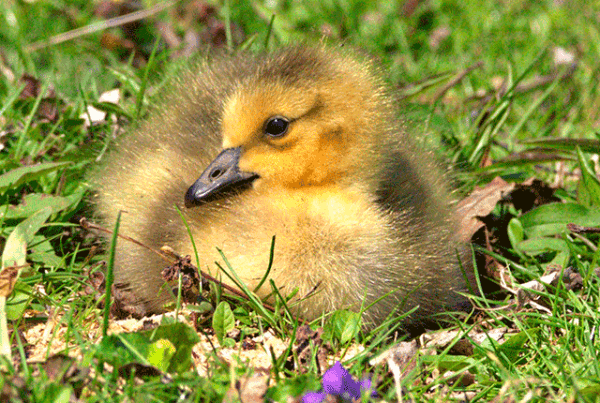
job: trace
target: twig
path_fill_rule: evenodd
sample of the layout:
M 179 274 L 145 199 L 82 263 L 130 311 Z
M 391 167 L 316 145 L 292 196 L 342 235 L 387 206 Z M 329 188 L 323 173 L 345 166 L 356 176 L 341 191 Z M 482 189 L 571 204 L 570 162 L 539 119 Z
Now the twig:
M 51 46 L 102 30 L 123 25 L 146 18 L 174 5 L 179 1 L 175 0 L 172 0 L 163 3 L 159 3 L 150 9 L 137 11 L 121 16 L 116 17 L 78 28 L 54 36 L 46 40 L 37 41 L 25 47 L 26 52 L 32 52 L 46 47 Z
M 596 252 L 598 249 L 590 240 L 581 235 L 577 233 L 573 233 L 573 236 L 581 241 L 587 245 L 592 251 Z
M 118 237 L 133 243 L 150 251 L 156 254 L 162 258 L 162 259 L 171 264 L 174 263 L 174 259 L 165 253 L 152 248 L 135 239 L 118 233 Z M 85 229 L 93 229 L 101 231 L 108 234 L 112 235 L 113 231 L 110 230 L 96 224 L 90 222 L 84 217 L 79 222 L 80 226 Z
M 117 234 L 117 236 L 127 241 L 131 242 L 156 254 L 166 261 L 170 264 L 173 264 L 176 260 L 181 259 L 181 256 L 171 248 L 163 246 L 160 251 L 148 246 L 137 240 L 128 236 L 120 234 Z M 190 263 L 190 265 L 196 269 L 203 279 L 210 281 L 222 287 L 231 293 L 246 300 L 250 300 L 248 296 L 236 288 L 228 285 L 207 273 L 204 272 Z M 80 220 L 80 225 L 85 229 L 93 229 L 101 231 L 108 234 L 112 234 L 112 231 L 97 224 L 89 222 L 85 217 Z M 263 306 L 271 312 L 275 312 L 275 308 L 269 304 L 263 301 Z M 307 323 L 303 318 L 294 318 L 303 324 Z
M 568 223 L 567 225 L 567 229 L 571 232 L 576 234 L 587 233 L 600 233 L 600 228 L 598 227 L 590 227 L 582 226 L 572 223 Z
M 537 88 L 551 83 L 555 80 L 563 81 L 573 75 L 576 69 L 578 64 L 574 61 L 563 74 L 559 75 L 558 71 L 542 76 L 536 77 L 528 81 L 517 84 L 513 91 L 516 93 L 523 93 L 528 92 Z M 494 94 L 486 93 L 479 95 L 478 93 L 467 98 L 465 101 L 482 100 L 484 105 L 491 97 L 496 96 L 500 97 L 505 93 L 506 89 L 505 85 L 503 84 L 500 89 L 496 90 Z
M 483 64 L 482 60 L 476 63 L 466 68 L 466 69 L 459 73 L 451 80 L 438 91 L 434 97 L 432 103 L 435 104 L 438 100 L 444 96 L 446 92 L 456 85 L 461 81 L 471 72 L 476 69 L 481 67 Z

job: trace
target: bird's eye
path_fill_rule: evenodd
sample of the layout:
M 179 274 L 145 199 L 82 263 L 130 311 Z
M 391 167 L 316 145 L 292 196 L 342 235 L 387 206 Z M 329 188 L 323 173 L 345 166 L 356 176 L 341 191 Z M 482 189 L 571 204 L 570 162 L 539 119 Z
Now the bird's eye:
M 264 132 L 267 136 L 274 137 L 280 137 L 286 134 L 290 122 L 286 118 L 280 117 L 274 117 L 267 120 L 264 128 Z

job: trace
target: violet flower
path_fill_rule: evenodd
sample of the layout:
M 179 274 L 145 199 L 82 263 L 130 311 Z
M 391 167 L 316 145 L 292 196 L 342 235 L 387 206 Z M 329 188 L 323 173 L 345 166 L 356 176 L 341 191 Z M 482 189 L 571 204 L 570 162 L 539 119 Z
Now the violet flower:
M 328 369 L 323 376 L 323 392 L 309 392 L 304 395 L 302 399 L 302 403 L 320 403 L 324 401 L 328 395 L 339 397 L 345 402 L 350 401 L 358 401 L 363 393 L 370 393 L 371 396 L 375 396 L 375 392 L 371 387 L 371 381 L 367 379 L 359 382 L 355 381 L 347 370 L 337 361 L 333 366 Z
M 323 402 L 326 398 L 327 394 L 324 392 L 307 392 L 302 398 L 302 403 L 319 403 Z

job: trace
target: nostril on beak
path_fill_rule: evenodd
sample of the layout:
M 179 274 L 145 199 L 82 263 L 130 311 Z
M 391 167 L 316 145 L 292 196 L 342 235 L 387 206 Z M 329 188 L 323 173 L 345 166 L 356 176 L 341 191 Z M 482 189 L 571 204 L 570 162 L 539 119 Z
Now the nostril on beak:
M 220 168 L 216 168 L 211 172 L 209 176 L 211 180 L 213 180 L 218 179 L 223 173 L 225 171 Z

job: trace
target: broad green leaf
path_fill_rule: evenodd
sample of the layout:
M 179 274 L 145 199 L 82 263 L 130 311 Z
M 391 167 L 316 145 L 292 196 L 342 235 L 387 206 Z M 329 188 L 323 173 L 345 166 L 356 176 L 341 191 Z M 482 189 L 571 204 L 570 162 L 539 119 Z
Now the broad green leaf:
M 500 357 L 508 360 L 511 364 L 515 364 L 518 360 L 521 353 L 525 352 L 524 344 L 534 335 L 539 332 L 539 328 L 533 328 L 521 332 L 509 338 L 503 343 L 496 347 L 496 351 Z
M 476 360 L 473 359 L 473 358 L 461 355 L 445 355 L 442 359 L 438 356 L 424 355 L 426 356 L 421 357 L 422 362 L 426 364 L 435 364 L 440 370 L 445 371 L 458 371 L 466 367 L 474 364 Z
M 171 360 L 168 369 L 169 372 L 173 372 L 182 373 L 189 370 L 192 364 L 192 357 L 191 355 L 193 346 L 201 340 L 193 328 L 183 323 L 171 323 L 173 324 L 163 325 L 152 331 L 147 331 L 148 336 L 152 336 L 152 340 L 165 339 L 170 341 L 175 347 L 176 351 Z
M 325 340 L 332 341 L 336 340 L 343 344 L 347 343 L 355 337 L 360 329 L 360 313 L 343 310 L 338 310 L 333 313 L 326 323 L 324 328 L 323 339 Z
M 566 225 L 572 223 L 583 226 L 596 227 L 600 226 L 600 210 L 596 209 L 590 209 L 578 203 L 553 203 L 544 205 L 538 207 L 521 216 L 519 219 L 523 227 L 526 236 L 530 238 L 555 235 L 567 232 Z
M 164 324 L 155 329 L 141 332 L 113 335 L 108 336 L 103 338 L 96 348 L 98 358 L 118 368 L 127 364 L 136 363 L 147 365 L 152 365 L 164 371 L 181 373 L 188 370 L 192 363 L 191 352 L 194 345 L 199 342 L 199 338 L 194 329 L 182 323 L 174 323 L 170 324 Z
M 160 339 L 155 342 L 150 344 L 148 351 L 148 359 L 149 363 L 164 372 L 168 370 L 170 362 L 172 358 L 176 353 L 176 349 L 174 345 L 167 339 Z
M 235 319 L 232 311 L 231 310 L 230 305 L 225 301 L 221 301 L 215 310 L 212 321 L 213 328 L 218 340 L 222 345 L 224 338 L 227 333 L 234 329 L 235 325 Z
M 591 207 L 593 203 L 591 199 L 591 196 L 587 189 L 585 185 L 584 180 L 580 180 L 577 184 L 577 202 L 587 207 Z
M 547 264 L 541 266 L 545 268 L 550 265 L 563 267 L 567 267 L 571 255 L 570 251 L 563 251 L 563 252 L 556 253 L 558 254 Z
M 25 166 L 14 169 L 0 176 L 0 192 L 4 192 L 11 187 L 15 187 L 44 175 L 48 173 L 62 168 L 70 164 L 70 162 L 56 162 L 54 163 L 44 163 L 36 165 Z
M 584 156 L 579 147 L 577 147 L 577 152 L 580 169 L 582 173 L 582 177 L 581 181 L 584 186 L 579 187 L 579 192 L 585 192 L 585 195 L 582 195 L 581 200 L 589 207 L 593 206 L 598 207 L 600 206 L 600 183 L 597 178 L 595 173 Z
M 583 397 L 590 400 L 585 400 L 592 402 L 597 400 L 600 395 L 600 382 L 598 379 L 586 380 L 588 379 L 580 381 L 588 385 L 580 388 L 580 392 Z
M 36 235 L 28 248 L 30 252 L 27 258 L 32 261 L 44 264 L 44 266 L 49 267 L 60 267 L 63 263 L 63 259 L 57 256 L 53 247 L 48 239 L 40 235 Z
M 52 214 L 52 210 L 50 207 L 46 207 L 36 213 L 27 219 L 18 224 L 9 236 L 6 242 L 2 257 L 2 268 L 9 266 L 18 266 L 25 265 L 26 261 L 26 256 L 27 244 L 31 242 L 35 234 Z
M 548 252 L 569 252 L 569 248 L 566 241 L 562 239 L 557 238 L 543 237 L 536 237 L 521 242 L 517 244 L 516 249 L 519 251 L 527 254 L 533 256 Z
M 108 336 L 103 338 L 101 342 L 97 346 L 97 352 L 98 358 L 109 363 L 117 368 L 132 363 L 137 363 L 145 365 L 149 365 L 148 356 L 149 346 L 152 342 L 148 338 L 143 332 L 137 332 L 135 333 L 122 333 Z
M 28 306 L 28 302 L 30 299 L 32 291 L 32 287 L 22 282 L 17 282 L 10 297 L 7 299 L 6 306 L 6 316 L 8 320 L 16 320 L 22 317 L 25 310 Z
M 43 194 L 29 194 L 24 197 L 22 204 L 16 205 L 0 206 L 0 219 L 23 219 L 29 217 L 38 211 L 46 207 L 50 207 L 53 213 L 66 209 L 73 203 L 69 198 Z
M 508 224 L 507 233 L 513 249 L 517 249 L 517 245 L 523 241 L 524 237 L 523 227 L 521 223 L 517 218 L 512 218 Z
M 26 264 L 26 258 L 27 244 L 23 228 L 16 226 L 8 237 L 2 254 L 2 263 L 1 268 L 3 269 L 10 266 L 21 266 Z

